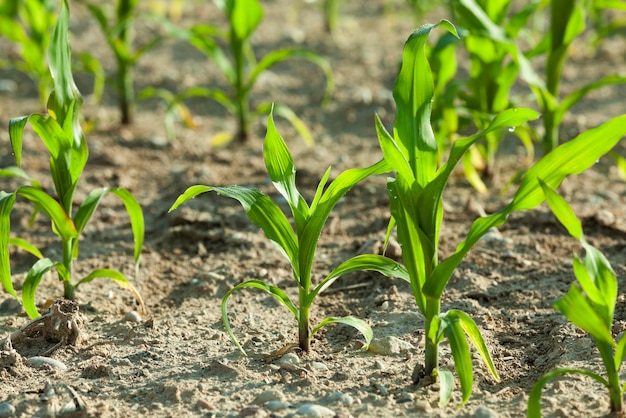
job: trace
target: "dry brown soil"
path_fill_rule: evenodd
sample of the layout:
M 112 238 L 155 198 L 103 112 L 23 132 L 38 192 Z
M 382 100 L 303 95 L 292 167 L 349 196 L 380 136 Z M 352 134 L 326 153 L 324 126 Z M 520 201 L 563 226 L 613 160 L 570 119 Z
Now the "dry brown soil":
M 79 203 L 93 187 L 125 186 L 138 198 L 145 211 L 147 233 L 138 277 L 133 274 L 131 234 L 122 204 L 107 197 L 83 235 L 75 273 L 79 276 L 95 268 L 118 268 L 131 277 L 146 301 L 148 312 L 139 321 L 127 312 L 139 309 L 132 295 L 108 281 L 95 281 L 77 289 L 85 334 L 77 346 L 62 346 L 50 355 L 68 367 L 19 365 L 0 369 L 0 401 L 11 404 L 20 416 L 49 416 L 82 407 L 75 415 L 111 417 L 160 416 L 296 416 L 305 412 L 304 404 L 323 406 L 339 417 L 397 417 L 440 416 L 511 417 L 524 416 L 528 392 L 540 375 L 557 367 L 586 367 L 600 373 L 601 361 L 590 338 L 571 325 L 550 304 L 572 284 L 571 259 L 580 246 L 562 229 L 545 207 L 511 216 L 510 221 L 473 250 L 454 275 L 444 296 L 443 307 L 466 310 L 482 330 L 502 380 L 496 383 L 477 360 L 474 396 L 461 408 L 458 394 L 446 408 L 437 406 L 437 388 L 415 388 L 410 373 L 423 356 L 423 323 L 407 284 L 371 273 L 354 274 L 335 283 L 313 306 L 312 319 L 351 314 L 368 320 L 377 339 L 396 338 L 404 343 L 396 352 L 383 355 L 360 351 L 361 337 L 350 328 L 332 325 L 315 336 L 311 353 L 298 353 L 298 364 L 263 357 L 296 340 L 296 322 L 271 296 L 251 289 L 234 294 L 228 307 L 232 324 L 249 357 L 241 356 L 226 334 L 221 320 L 220 299 L 228 289 L 246 279 L 261 278 L 295 296 L 296 289 L 286 260 L 249 220 L 236 202 L 211 194 L 201 196 L 168 215 L 167 210 L 179 194 L 192 184 L 255 186 L 277 197 L 266 174 L 262 157 L 263 123 L 256 123 L 250 143 L 215 150 L 208 142 L 219 131 L 233 129 L 233 121 L 218 105 L 201 98 L 189 102 L 198 126 L 194 131 L 179 124 L 175 141 L 164 140 L 164 107 L 156 101 L 140 102 L 135 125 L 120 128 L 112 88 L 99 106 L 89 104 L 90 78 L 78 75 L 79 88 L 88 96 L 83 114 L 97 125 L 88 135 L 90 158 L 76 196 Z M 383 15 L 381 1 L 347 2 L 335 42 L 324 31 L 319 6 L 305 5 L 297 14 L 292 1 L 265 1 L 266 18 L 254 38 L 258 57 L 275 48 L 297 44 L 314 50 L 331 60 L 338 89 L 326 109 L 319 108 L 323 87 L 322 72 L 301 61 L 283 63 L 261 77 L 252 100 L 288 103 L 312 129 L 317 144 L 308 148 L 283 121 L 277 122 L 298 166 L 298 185 L 309 200 L 323 171 L 332 164 L 332 179 L 345 168 L 369 165 L 381 157 L 373 127 L 376 112 L 389 127 L 393 121 L 392 88 L 404 42 L 414 26 L 405 8 Z M 606 254 L 621 280 L 614 330 L 616 335 L 625 329 L 626 188 L 609 159 L 603 159 L 592 170 L 566 181 L 561 190 L 582 220 L 588 240 Z M 351 255 L 380 250 L 389 216 L 384 176 L 359 183 L 336 207 L 321 238 L 313 276 L 315 281 Z M 513 138 L 500 156 L 501 179 L 488 196 L 480 196 L 458 175 L 446 191 L 442 257 L 454 250 L 482 206 L 488 213 L 502 207 L 506 199 L 497 193 L 505 180 L 523 165 L 523 154 Z M 138 89 L 154 84 L 179 91 L 194 85 L 224 85 L 212 64 L 193 48 L 171 40 L 141 59 L 137 73 Z M 543 401 L 545 416 L 600 416 L 609 412 L 607 391 L 587 378 L 569 377 L 548 386 Z M 585 43 L 578 44 L 565 72 L 564 91 L 612 72 L 626 71 L 624 38 L 613 37 L 594 50 Z M 624 111 L 625 87 L 607 87 L 591 95 L 568 116 L 562 133 L 565 140 Z M 0 75 L 8 88 L 0 92 L 0 121 L 5 128 L 9 118 L 41 110 L 34 84 L 18 72 L 3 70 Z M 42 215 L 28 228 L 29 206 L 19 200 L 12 217 L 12 233 L 33 240 L 48 257 L 59 258 L 59 245 Z M 94 23 L 78 5 L 73 5 L 73 51 L 91 51 L 113 72 L 112 60 Z M 26 134 L 24 169 L 50 189 L 45 148 L 32 133 Z M 29 322 L 5 293 L 0 309 L 0 332 L 5 336 Z M 224 24 L 214 6 L 188 1 L 181 25 L 204 21 Z M 61 285 L 54 276 L 43 280 L 37 294 L 38 304 L 62 295 Z M 12 250 L 14 282 L 19 286 L 34 258 Z M 0 132 L 2 167 L 14 164 L 6 128 Z M 16 345 L 23 358 L 41 354 L 54 343 Z M 442 345 L 441 367 L 452 367 L 448 346 Z M 0 188 L 13 191 L 19 182 L 3 179 Z M 446 17 L 445 10 L 424 18 L 424 22 Z M 145 23 L 138 28 L 140 38 L 149 32 Z M 520 93 L 529 97 L 527 88 L 519 86 Z

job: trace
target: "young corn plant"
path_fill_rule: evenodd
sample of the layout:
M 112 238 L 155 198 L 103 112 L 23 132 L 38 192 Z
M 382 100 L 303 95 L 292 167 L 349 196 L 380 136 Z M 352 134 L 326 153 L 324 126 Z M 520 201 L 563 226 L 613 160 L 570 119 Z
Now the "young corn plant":
M 586 332 L 592 337 L 601 356 L 606 373 L 606 377 L 587 369 L 561 368 L 549 372 L 542 376 L 532 389 L 529 395 L 527 413 L 529 418 L 541 418 L 540 402 L 542 390 L 549 381 L 567 374 L 578 374 L 590 377 L 608 389 L 610 401 L 610 411 L 613 416 L 624 417 L 623 397 L 626 386 L 620 383 L 619 371 L 626 354 L 626 339 L 622 335 L 614 338 L 611 332 L 618 293 L 618 286 L 616 276 L 607 259 L 600 251 L 585 240 L 581 223 L 568 203 L 550 186 L 540 181 L 549 206 L 559 221 L 573 237 L 579 240 L 586 254 L 583 260 L 574 254 L 573 263 L 573 271 L 577 279 L 565 296 L 555 301 L 553 306 L 567 318 L 570 322 Z
M 451 397 L 454 379 L 451 372 L 439 367 L 439 346 L 445 337 L 449 343 L 462 393 L 463 404 L 470 398 L 473 384 L 473 369 L 471 355 L 466 335 L 478 351 L 494 378 L 498 379 L 498 375 L 484 341 L 474 321 L 464 312 L 457 310 L 441 311 L 442 295 L 452 275 L 468 252 L 487 231 L 503 224 L 511 212 L 532 209 L 544 200 L 539 178 L 556 188 L 566 176 L 584 171 L 610 150 L 626 132 L 626 116 L 617 117 L 555 149 L 528 169 L 510 203 L 491 215 L 475 219 L 466 237 L 447 258 L 439 261 L 439 240 L 443 220 L 442 197 L 450 176 L 469 148 L 480 138 L 492 132 L 517 126 L 538 116 L 537 111 L 521 108 L 510 109 L 498 114 L 482 132 L 455 141 L 444 164 L 439 167 L 437 145 L 430 122 L 434 83 L 425 51 L 428 35 L 437 25 L 455 34 L 455 26 L 444 20 L 438 24 L 421 26 L 411 35 L 405 45 L 401 70 L 393 90 L 397 113 L 392 136 L 377 117 L 377 132 L 385 160 L 396 172 L 396 176 L 387 181 L 392 219 L 388 231 L 388 239 L 394 227 L 403 252 L 402 259 L 408 273 L 414 298 L 419 309 L 425 318 L 425 353 L 424 364 L 418 364 L 413 377 L 415 382 L 424 384 L 440 379 L 440 402 L 445 405 Z
M 512 1 L 469 0 L 453 0 L 451 4 L 465 49 L 469 54 L 469 78 L 465 83 L 459 94 L 464 110 L 471 115 L 471 120 L 478 129 L 484 129 L 491 121 L 493 116 L 513 106 L 511 90 L 520 72 L 520 54 L 513 40 L 519 37 L 526 23 L 536 10 L 538 3 L 532 2 L 514 13 L 510 13 Z M 480 192 L 486 192 L 487 188 L 477 171 L 482 171 L 487 179 L 492 179 L 495 174 L 496 154 L 500 143 L 507 131 L 496 131 L 487 135 L 473 147 L 470 153 L 466 154 L 463 164 L 467 180 Z M 520 127 L 514 131 L 524 145 L 529 161 L 533 161 L 534 147 L 528 128 Z
M 107 11 L 110 5 L 106 4 L 87 3 L 87 8 L 98 23 L 108 45 L 115 57 L 117 69 L 114 79 L 118 97 L 119 108 L 121 116 L 121 124 L 126 125 L 131 124 L 135 113 L 136 103 L 134 84 L 134 70 L 138 60 L 165 38 L 161 36 L 155 36 L 136 49 L 133 44 L 133 26 L 138 14 L 137 9 L 140 0 L 117 0 L 113 18 L 107 17 Z
M 232 331 L 227 314 L 227 301 L 235 291 L 246 288 L 257 288 L 270 294 L 293 315 L 298 325 L 298 347 L 309 352 L 313 335 L 324 326 L 335 323 L 342 323 L 353 327 L 363 334 L 366 341 L 365 350 L 372 338 L 372 330 L 366 322 L 353 316 L 325 318 L 315 326 L 310 325 L 310 310 L 315 298 L 341 276 L 357 270 L 375 270 L 387 276 L 408 279 L 405 269 L 393 260 L 377 255 L 359 255 L 342 263 L 315 286 L 312 282 L 311 274 L 317 243 L 330 212 L 340 199 L 356 184 L 370 175 L 383 173 L 392 170 L 384 160 L 366 168 L 354 168 L 343 172 L 326 187 L 330 176 L 330 168 L 324 173 L 310 206 L 295 187 L 296 167 L 284 141 L 276 129 L 270 111 L 267 133 L 264 144 L 264 157 L 267 170 L 273 184 L 288 204 L 295 224 L 295 230 L 277 203 L 257 189 L 237 186 L 210 186 L 198 185 L 190 187 L 173 204 L 170 211 L 200 194 L 211 191 L 238 200 L 253 223 L 262 229 L 268 239 L 275 243 L 290 263 L 294 279 L 298 287 L 298 300 L 294 303 L 285 291 L 260 280 L 247 280 L 229 290 L 222 299 L 222 315 L 225 328 L 235 345 L 246 354 Z
M 271 106 L 269 103 L 264 103 L 251 110 L 250 94 L 260 75 L 270 68 L 288 59 L 297 58 L 309 61 L 321 68 L 326 77 L 325 97 L 322 104 L 324 105 L 330 97 L 334 88 L 334 83 L 330 64 L 319 55 L 309 50 L 297 48 L 289 48 L 274 50 L 257 62 L 249 40 L 263 19 L 263 10 L 258 0 L 224 0 L 221 4 L 229 23 L 229 29 L 224 33 L 215 27 L 207 25 L 196 25 L 187 31 L 164 23 L 173 35 L 190 43 L 210 58 L 216 65 L 228 83 L 229 91 L 221 89 L 205 89 L 204 95 L 217 102 L 236 118 L 237 133 L 223 132 L 216 135 L 211 142 L 215 145 L 222 145 L 235 139 L 242 142 L 249 140 L 251 123 L 261 115 L 267 114 Z M 312 140 L 306 125 L 287 107 L 283 105 L 275 108 L 276 114 L 287 119 L 307 142 Z M 227 47 L 222 47 L 220 43 L 225 43 Z
M 110 278 L 134 294 L 144 310 L 141 296 L 124 275 L 120 271 L 109 269 L 97 269 L 75 282 L 72 263 L 78 256 L 78 247 L 80 235 L 103 198 L 109 193 L 119 197 L 128 211 L 135 243 L 134 250 L 135 267 L 137 271 L 143 242 L 144 230 L 143 214 L 138 203 L 128 190 L 121 188 L 101 188 L 92 190 L 74 213 L 74 193 L 88 158 L 88 147 L 79 123 L 81 98 L 74 82 L 71 70 L 71 55 L 68 37 L 69 10 L 67 0 L 63 0 L 60 13 L 52 32 L 49 51 L 50 72 L 54 80 L 54 88 L 48 101 L 48 115 L 37 114 L 11 119 L 9 126 L 10 139 L 17 166 L 4 169 L 0 174 L 21 177 L 30 181 L 31 185 L 21 186 L 11 193 L 0 191 L 0 280 L 5 290 L 17 298 L 11 276 L 9 245 L 13 244 L 40 258 L 28 272 L 22 287 L 22 300 L 25 311 L 32 319 L 39 316 L 35 302 L 35 293 L 43 276 L 53 268 L 64 285 L 64 298 L 74 299 L 76 288 L 97 278 Z M 10 237 L 10 216 L 17 197 L 22 197 L 34 205 L 36 213 L 41 212 L 51 219 L 53 232 L 60 238 L 62 250 L 62 261 L 54 261 L 44 256 L 35 246 L 24 240 Z M 42 189 L 37 181 L 33 180 L 21 169 L 23 132 L 28 122 L 46 147 L 50 155 L 50 172 L 57 195 L 51 195 Z
M 0 35 L 8 39 L 18 47 L 20 59 L 16 62 L 8 63 L 29 76 L 38 86 L 40 98 L 44 103 L 50 91 L 52 82 L 46 63 L 46 53 L 49 42 L 50 32 L 54 24 L 56 16 L 56 2 L 52 1 L 32 0 L 26 0 L 22 2 L 17 2 L 9 0 L 0 1 Z
M 545 79 L 533 78 L 529 83 L 537 99 L 538 104 L 541 111 L 544 128 L 544 134 L 542 142 L 544 152 L 548 152 L 558 146 L 560 126 L 567 112 L 586 95 L 590 92 L 603 86 L 626 82 L 626 77 L 614 74 L 592 82 L 580 88 L 561 99 L 560 94 L 560 89 L 564 66 L 567 59 L 571 46 L 577 37 L 585 30 L 587 13 L 592 2 L 585 0 L 554 0 L 549 2 L 550 18 L 549 31 L 537 47 L 528 53 L 529 57 L 545 54 L 547 58 L 545 69 Z

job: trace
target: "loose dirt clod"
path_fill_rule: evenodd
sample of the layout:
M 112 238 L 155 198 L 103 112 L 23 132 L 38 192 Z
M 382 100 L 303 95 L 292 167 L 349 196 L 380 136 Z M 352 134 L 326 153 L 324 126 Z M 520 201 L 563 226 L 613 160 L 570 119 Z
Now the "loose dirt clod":
M 62 299 L 54 302 L 42 316 L 33 320 L 19 330 L 10 335 L 12 344 L 26 343 L 30 344 L 36 341 L 57 342 L 54 346 L 40 355 L 47 355 L 64 345 L 76 345 L 80 342 L 82 333 L 82 328 L 84 321 L 79 312 L 79 307 L 76 301 Z

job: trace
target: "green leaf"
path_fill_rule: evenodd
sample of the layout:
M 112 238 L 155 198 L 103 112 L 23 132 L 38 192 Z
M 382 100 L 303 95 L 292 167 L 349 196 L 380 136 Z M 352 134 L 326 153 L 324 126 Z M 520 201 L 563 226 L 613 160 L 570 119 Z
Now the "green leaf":
M 260 74 L 267 70 L 271 67 L 288 59 L 297 58 L 306 60 L 318 66 L 324 72 L 326 79 L 325 93 L 322 105 L 328 104 L 334 91 L 334 79 L 332 69 L 329 62 L 314 52 L 305 49 L 289 48 L 272 51 L 262 58 L 258 63 L 251 71 L 246 84 L 246 91 L 251 90 Z
M 40 250 L 32 244 L 24 239 L 18 238 L 9 238 L 9 244 L 17 247 L 31 254 L 40 259 L 44 258 L 44 257 Z
M 402 152 L 406 157 L 418 183 L 423 187 L 434 177 L 437 166 L 437 146 L 430 122 L 434 85 L 431 70 L 425 54 L 426 41 L 431 31 L 436 27 L 440 25 L 456 35 L 456 29 L 448 22 L 443 20 L 437 25 L 423 25 L 412 33 L 405 44 L 401 69 L 393 90 L 394 99 L 396 103 L 397 111 L 396 120 L 394 126 L 394 137 Z
M 135 266 L 139 266 L 140 257 L 143 246 L 145 232 L 145 228 L 143 212 L 138 202 L 128 190 L 123 188 L 112 188 L 108 191 L 118 197 L 123 203 L 129 216 L 134 240 L 134 256 Z
M 25 126 L 29 119 L 29 116 L 21 116 L 23 117 L 14 118 L 10 119 L 9 124 L 9 132 L 12 150 L 18 167 L 21 167 L 22 157 L 22 148 L 23 134 Z
M 415 177 L 408 160 L 391 135 L 388 133 L 378 115 L 375 115 L 375 122 L 379 143 L 385 159 L 389 165 L 397 171 L 398 175 L 404 177 L 407 181 L 411 183 L 415 181 Z
M 391 167 L 382 159 L 381 161 L 367 168 L 357 168 L 349 169 L 343 172 L 331 183 L 323 194 L 314 210 L 310 214 L 310 216 L 304 229 L 299 232 L 298 243 L 300 251 L 298 255 L 299 263 L 298 265 L 299 273 L 298 277 L 303 278 L 310 277 L 310 275 L 317 244 L 322 230 L 331 211 L 341 198 L 356 184 L 371 175 L 380 174 L 390 171 Z
M 439 406 L 442 408 L 448 404 L 451 399 L 453 390 L 455 385 L 454 380 L 453 374 L 448 370 L 439 368 L 437 371 L 439 382 L 440 389 L 439 390 Z
M 257 107 L 257 112 L 263 114 L 267 114 L 269 109 L 273 107 L 273 113 L 287 120 L 294 128 L 307 145 L 311 146 L 315 143 L 310 131 L 303 121 L 295 113 L 291 108 L 283 104 L 262 104 Z
M 487 366 L 492 376 L 499 382 L 500 378 L 498 374 L 490 354 L 483 338 L 476 324 L 472 318 L 463 311 L 455 310 L 451 310 L 446 313 L 446 317 L 454 317 L 458 319 L 461 326 Z
M 398 278 L 410 283 L 409 275 L 405 267 L 399 263 L 389 258 L 374 254 L 361 254 L 347 260 L 342 263 L 332 271 L 329 275 L 324 278 L 308 296 L 306 300 L 307 305 L 311 304 L 316 296 L 333 284 L 335 280 L 348 273 L 359 271 L 375 271 L 387 277 L 394 278 Z
M 42 258 L 33 265 L 27 274 L 22 287 L 22 300 L 24 309 L 30 318 L 33 319 L 40 316 L 35 304 L 35 292 L 44 274 L 45 274 L 53 267 L 55 267 L 55 263 L 47 258 Z
M 539 183 L 543 190 L 547 202 L 551 210 L 555 215 L 559 221 L 568 231 L 570 235 L 571 235 L 579 241 L 583 239 L 583 235 L 582 224 L 575 214 L 573 210 L 567 202 L 551 187 L 547 185 L 540 179 L 538 179 Z
M 590 371 L 584 369 L 560 368 L 545 374 L 541 377 L 533 387 L 530 393 L 529 393 L 527 414 L 528 418 L 541 418 L 541 407 L 540 402 L 542 389 L 549 381 L 557 377 L 567 374 L 579 374 L 590 377 L 598 382 L 608 388 L 609 384 L 606 380 L 599 375 Z
M 364 336 L 365 340 L 365 345 L 360 349 L 366 352 L 373 338 L 373 332 L 370 326 L 364 321 L 358 318 L 351 316 L 347 316 L 345 317 L 328 317 L 323 320 L 311 330 L 311 337 L 319 330 L 323 327 L 332 324 L 342 324 L 350 326 L 356 329 Z
M 77 289 L 79 285 L 92 281 L 97 278 L 104 278 L 112 280 L 117 283 L 121 287 L 130 291 L 135 297 L 139 303 L 141 308 L 140 308 L 142 313 L 145 313 L 146 311 L 144 302 L 139 292 L 122 273 L 116 270 L 108 269 L 98 269 L 93 271 L 88 275 L 79 280 L 75 286 Z
M 0 191 L 0 280 L 5 290 L 14 297 L 17 298 L 12 282 L 9 255 L 10 231 L 10 216 L 16 197 L 15 193 L 7 193 L 3 191 Z
M 612 119 L 597 127 L 584 132 L 574 139 L 563 144 L 551 151 L 529 169 L 526 173 L 512 201 L 505 207 L 499 211 L 487 217 L 479 218 L 473 223 L 466 238 L 457 248 L 454 254 L 443 261 L 436 267 L 432 274 L 432 278 L 424 287 L 424 294 L 435 299 L 440 298 L 452 274 L 465 255 L 491 227 L 501 226 L 506 220 L 509 214 L 514 211 L 532 209 L 542 203 L 544 195 L 538 180 L 540 179 L 553 188 L 558 187 L 564 178 L 572 174 L 579 174 L 593 165 L 599 158 L 607 153 L 626 133 L 626 114 Z
M 276 129 L 271 112 L 268 118 L 268 126 L 263 149 L 265 165 L 268 173 L 275 187 L 288 202 L 294 215 L 298 231 L 302 228 L 309 214 L 309 210 L 308 206 L 296 187 L 295 179 L 296 169 L 293 159 L 283 139 Z
M 244 187 L 236 186 L 219 187 L 196 185 L 189 188 L 177 199 L 169 210 L 170 212 L 186 201 L 202 193 L 214 191 L 221 195 L 238 200 L 243 207 L 250 220 L 256 225 L 262 228 L 268 239 L 276 243 L 294 267 L 294 271 L 297 275 L 298 257 L 298 243 L 293 230 L 285 215 L 275 203 L 267 196 L 255 189 L 248 189 Z
M 48 55 L 50 67 L 50 71 L 54 81 L 54 93 L 57 103 L 63 107 L 63 113 L 59 115 L 61 108 L 55 109 L 56 117 L 60 124 L 64 123 L 66 113 L 68 112 L 67 106 L 75 100 L 78 96 L 78 90 L 73 80 L 71 61 L 71 54 L 68 36 L 69 36 L 69 6 L 67 0 L 62 0 L 61 10 L 58 19 L 51 36 Z
M 78 233 L 72 220 L 70 219 L 65 211 L 57 201 L 42 190 L 29 186 L 23 186 L 17 189 L 16 193 L 34 203 L 36 207 L 48 216 L 54 224 L 55 230 L 63 239 L 68 240 L 77 236 Z
M 612 337 L 611 330 L 611 323 L 605 323 L 606 319 L 599 314 L 590 303 L 578 285 L 574 284 L 565 296 L 559 299 L 554 303 L 554 307 L 564 315 L 570 322 L 588 333 L 595 339 L 615 347 L 615 343 Z
M 460 383 L 462 394 L 462 404 L 466 403 L 471 395 L 473 383 L 473 369 L 469 345 L 465 336 L 457 315 L 452 315 L 444 314 L 441 318 L 441 325 L 443 328 L 443 332 L 450 344 L 450 347 L 454 360 L 455 369 Z
M 258 0 L 226 0 L 226 13 L 229 19 L 233 31 L 240 40 L 245 40 L 252 34 L 263 18 L 263 10 Z
M 286 293 L 279 288 L 270 285 L 260 280 L 250 280 L 239 284 L 228 291 L 223 298 L 221 306 L 222 310 L 222 317 L 225 328 L 232 341 L 241 352 L 245 355 L 247 355 L 235 336 L 230 326 L 227 314 L 227 303 L 230 296 L 236 291 L 247 287 L 258 288 L 270 294 L 293 315 L 296 320 L 298 320 L 299 314 L 298 309 L 289 298 Z

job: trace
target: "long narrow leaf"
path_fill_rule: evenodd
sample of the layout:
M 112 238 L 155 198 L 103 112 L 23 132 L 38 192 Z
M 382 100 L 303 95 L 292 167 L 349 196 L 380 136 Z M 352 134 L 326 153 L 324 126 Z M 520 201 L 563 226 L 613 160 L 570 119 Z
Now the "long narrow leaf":
M 411 282 L 406 268 L 399 263 L 389 258 L 374 254 L 361 254 L 347 260 L 334 269 L 329 275 L 325 277 L 307 297 L 307 304 L 311 304 L 317 295 L 321 293 L 326 289 L 333 284 L 335 280 L 346 274 L 357 271 L 375 271 L 380 273 L 387 277 L 401 279 L 407 282 Z
M 10 294 L 17 299 L 17 296 L 12 283 L 9 255 L 10 231 L 10 216 L 16 197 L 15 193 L 7 193 L 3 191 L 0 191 L 0 280 L 5 290 Z
M 274 122 L 272 112 L 268 117 L 268 126 L 263 149 L 264 159 L 267 171 L 275 187 L 287 201 L 293 213 L 298 230 L 303 228 L 309 214 L 309 208 L 304 199 L 297 189 L 295 181 L 296 168 L 292 157 L 283 139 L 276 129 Z
M 112 188 L 108 191 L 118 197 L 123 203 L 129 216 L 134 240 L 134 257 L 135 265 L 138 266 L 143 245 L 145 232 L 145 228 L 143 212 L 140 205 L 131 193 L 126 188 Z
M 584 369 L 560 368 L 547 373 L 542 376 L 533 387 L 528 398 L 528 407 L 527 414 L 528 418 L 541 418 L 541 407 L 540 402 L 542 389 L 549 381 L 557 377 L 567 374 L 579 374 L 590 377 L 606 387 L 609 387 L 609 383 L 604 378 L 597 374 Z
M 288 59 L 294 58 L 298 58 L 306 60 L 315 64 L 324 72 L 326 80 L 325 94 L 322 104 L 327 104 L 331 97 L 334 91 L 334 79 L 331 66 L 326 60 L 317 54 L 311 51 L 303 49 L 283 49 L 272 51 L 262 58 L 250 73 L 247 83 L 247 90 L 251 90 L 259 75 L 271 67 Z
M 446 313 L 447 316 L 452 316 L 458 318 L 460 324 L 463 329 L 487 366 L 490 372 L 497 381 L 501 381 L 490 354 L 483 338 L 476 324 L 472 318 L 463 311 L 455 310 L 451 310 Z
M 259 280 L 248 280 L 234 287 L 227 292 L 223 298 L 221 305 L 222 317 L 225 329 L 233 342 L 244 355 L 247 355 L 235 336 L 232 330 L 228 319 L 227 310 L 227 303 L 230 296 L 236 291 L 248 287 L 257 288 L 263 290 L 271 295 L 294 316 L 295 319 L 298 320 L 298 309 L 289 298 L 283 290 Z
M 454 361 L 455 368 L 460 384 L 462 395 L 462 400 L 463 404 L 467 402 L 472 393 L 473 379 L 473 368 L 469 346 L 461 325 L 457 317 L 453 315 L 449 316 L 445 315 L 442 318 L 442 325 L 444 334 L 449 342 Z
M 298 257 L 298 243 L 293 230 L 289 222 L 284 214 L 276 204 L 268 197 L 255 189 L 249 189 L 237 186 L 221 187 L 216 187 L 197 185 L 189 188 L 177 199 L 169 210 L 170 212 L 186 201 L 202 193 L 213 191 L 225 196 L 238 200 L 246 212 L 251 221 L 262 229 L 270 240 L 277 244 L 294 267 L 294 271 L 297 275 Z
M 609 152 L 626 132 L 626 115 L 622 115 L 606 122 L 600 126 L 584 132 L 574 139 L 563 144 L 551 151 L 526 172 L 521 184 L 512 201 L 506 207 L 490 216 L 477 219 L 472 225 L 466 238 L 457 248 L 454 254 L 443 261 L 436 267 L 432 275 L 432 279 L 424 287 L 424 294 L 435 299 L 440 298 L 451 275 L 466 254 L 490 228 L 499 226 L 505 222 L 509 214 L 514 211 L 532 209 L 541 203 L 545 197 L 537 179 L 541 179 L 547 184 L 554 188 L 558 187 L 564 178 L 572 174 L 578 174 L 589 168 L 602 156 Z
M 79 280 L 75 286 L 76 288 L 80 285 L 91 281 L 97 278 L 104 278 L 109 279 L 114 281 L 123 288 L 129 290 L 135 297 L 140 304 L 140 308 L 142 313 L 147 313 L 143 299 L 138 291 L 122 273 L 116 270 L 108 269 L 98 269 L 91 272 L 90 274 Z
M 342 324 L 350 326 L 356 329 L 363 335 L 365 339 L 365 343 L 361 350 L 366 352 L 373 338 L 373 333 L 372 329 L 369 324 L 362 320 L 358 318 L 351 316 L 347 316 L 345 317 L 328 317 L 322 320 L 319 324 L 312 328 L 310 335 L 311 338 L 317 331 L 326 326 L 332 324 Z
M 23 186 L 17 189 L 16 193 L 34 203 L 36 207 L 48 216 L 52 220 L 56 232 L 60 234 L 62 238 L 67 239 L 76 237 L 78 233 L 72 220 L 70 219 L 65 211 L 57 201 L 42 190 L 29 186 Z
M 22 287 L 22 300 L 24 309 L 31 319 L 36 318 L 40 316 L 35 304 L 35 292 L 44 274 L 46 274 L 51 268 L 55 266 L 54 262 L 47 258 L 42 258 L 33 265 L 27 274 Z
M 583 235 L 582 224 L 575 214 L 570 205 L 551 187 L 547 185 L 540 179 L 538 179 L 539 183 L 543 190 L 547 202 L 551 210 L 562 225 L 566 228 L 570 235 L 571 235 L 579 241 L 583 239 Z

